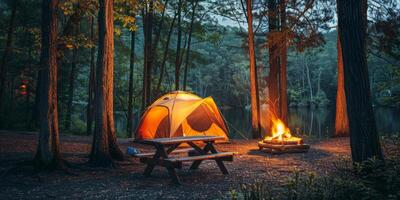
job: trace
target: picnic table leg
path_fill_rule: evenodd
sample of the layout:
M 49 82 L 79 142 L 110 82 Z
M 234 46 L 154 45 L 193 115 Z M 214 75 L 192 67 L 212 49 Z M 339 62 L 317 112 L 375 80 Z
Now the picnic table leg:
M 173 167 L 167 167 L 168 172 L 170 176 L 172 179 L 173 183 L 178 184 L 180 184 L 180 182 L 175 170 Z
M 218 159 L 215 159 L 217 163 L 217 164 L 224 175 L 225 174 L 229 174 L 229 173 L 224 164 L 222 160 Z
M 158 153 L 159 151 L 159 158 L 167 159 L 168 158 L 168 154 L 170 153 L 180 145 L 181 144 L 176 144 L 172 146 L 167 150 L 166 151 L 163 145 L 158 145 L 156 146 L 157 150 Z M 180 182 L 175 170 L 176 169 L 172 166 L 167 166 L 169 167 L 166 167 L 170 176 L 171 177 L 174 184 L 180 184 Z
M 191 170 L 199 169 L 198 168 L 201 163 L 201 160 L 197 161 L 194 161 L 191 166 L 190 169 Z
M 196 160 L 198 161 L 194 161 L 191 166 L 190 169 L 193 170 L 198 169 L 199 165 L 201 164 L 202 160 Z M 209 145 L 210 146 L 213 144 L 211 143 L 207 143 L 205 147 L 203 148 L 201 153 L 203 154 L 207 154 L 210 149 Z
M 163 146 L 159 146 L 158 145 L 154 146 L 156 147 L 156 152 L 153 157 L 154 160 L 160 159 L 160 157 L 165 157 L 166 155 L 165 150 Z M 155 166 L 155 164 L 152 164 L 148 163 L 143 174 L 143 175 L 147 177 L 150 176 Z
M 217 158 L 218 159 L 215 159 L 216 162 L 218 166 L 223 174 L 229 174 L 227 169 L 226 168 L 222 160 Z M 209 150 L 213 153 L 218 153 L 214 146 L 211 144 L 209 148 Z
M 143 175 L 147 177 L 151 175 L 151 173 L 153 170 L 155 166 L 154 164 L 148 164 L 146 167 L 144 172 Z

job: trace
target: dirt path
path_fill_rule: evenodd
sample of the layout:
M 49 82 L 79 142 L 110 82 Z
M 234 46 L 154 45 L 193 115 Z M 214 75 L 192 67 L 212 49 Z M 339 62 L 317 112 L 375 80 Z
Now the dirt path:
M 188 170 L 188 164 L 184 165 L 183 169 L 177 172 L 183 185 L 177 186 L 171 184 L 166 170 L 157 167 L 150 178 L 143 177 L 142 173 L 145 166 L 136 159 L 131 158 L 127 161 L 119 163 L 120 167 L 116 169 L 91 169 L 82 164 L 86 162 L 90 147 L 91 137 L 68 136 L 61 136 L 61 149 L 66 159 L 72 163 L 71 171 L 78 175 L 68 175 L 61 173 L 34 173 L 28 169 L 20 167 L 10 171 L 16 163 L 26 160 L 32 159 L 36 144 L 36 135 L 29 133 L 14 133 L 0 132 L 0 199 L 158 199 L 162 198 L 173 199 L 214 199 L 219 198 L 231 189 L 236 188 L 242 183 L 249 183 L 258 180 L 265 180 L 269 184 L 277 186 L 295 170 L 303 170 L 312 171 L 318 174 L 324 174 L 335 170 L 333 161 L 340 156 L 348 156 L 350 151 L 348 138 L 340 138 L 311 142 L 311 148 L 308 153 L 298 154 L 271 155 L 258 151 L 256 140 L 233 140 L 231 144 L 220 144 L 216 147 L 222 151 L 234 151 L 240 154 L 234 157 L 234 162 L 225 162 L 230 174 L 224 176 L 217 167 L 215 162 L 209 161 L 203 163 L 199 170 L 193 171 Z M 127 147 L 132 145 L 129 139 L 122 139 L 118 141 L 125 152 Z

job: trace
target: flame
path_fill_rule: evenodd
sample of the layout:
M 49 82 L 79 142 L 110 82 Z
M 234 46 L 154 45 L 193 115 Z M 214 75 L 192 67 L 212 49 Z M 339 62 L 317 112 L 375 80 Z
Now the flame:
M 290 129 L 286 127 L 284 123 L 279 119 L 275 119 L 277 120 L 272 120 L 273 124 L 271 130 L 273 140 L 274 139 L 283 140 L 283 138 L 288 139 L 292 137 L 291 134 Z
M 291 133 L 290 129 L 279 119 L 278 118 L 274 118 L 270 121 L 272 121 L 271 134 L 271 136 L 266 136 L 264 139 L 264 141 L 268 141 L 285 142 L 294 142 L 298 144 L 300 144 L 302 143 L 302 139 L 297 137 L 292 136 Z

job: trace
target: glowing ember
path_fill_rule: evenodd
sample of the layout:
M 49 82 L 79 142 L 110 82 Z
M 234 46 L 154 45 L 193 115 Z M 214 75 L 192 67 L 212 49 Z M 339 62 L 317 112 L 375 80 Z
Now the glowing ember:
M 266 136 L 263 141 L 263 142 L 268 143 L 287 144 L 302 144 L 302 139 L 297 137 L 292 136 L 289 128 L 285 126 L 285 124 L 279 119 L 273 119 L 272 122 L 273 123 L 272 125 L 271 132 L 272 136 Z

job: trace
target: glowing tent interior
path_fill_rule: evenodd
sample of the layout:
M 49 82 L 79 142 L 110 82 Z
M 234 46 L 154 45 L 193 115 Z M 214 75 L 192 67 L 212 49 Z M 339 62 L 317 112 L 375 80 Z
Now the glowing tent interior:
M 175 91 L 164 95 L 158 99 L 151 105 L 147 108 L 142 117 L 136 132 L 138 139 L 146 139 L 172 137 L 187 136 L 224 136 L 224 141 L 228 141 L 228 130 L 224 120 L 212 97 L 202 98 L 196 95 L 182 91 Z

